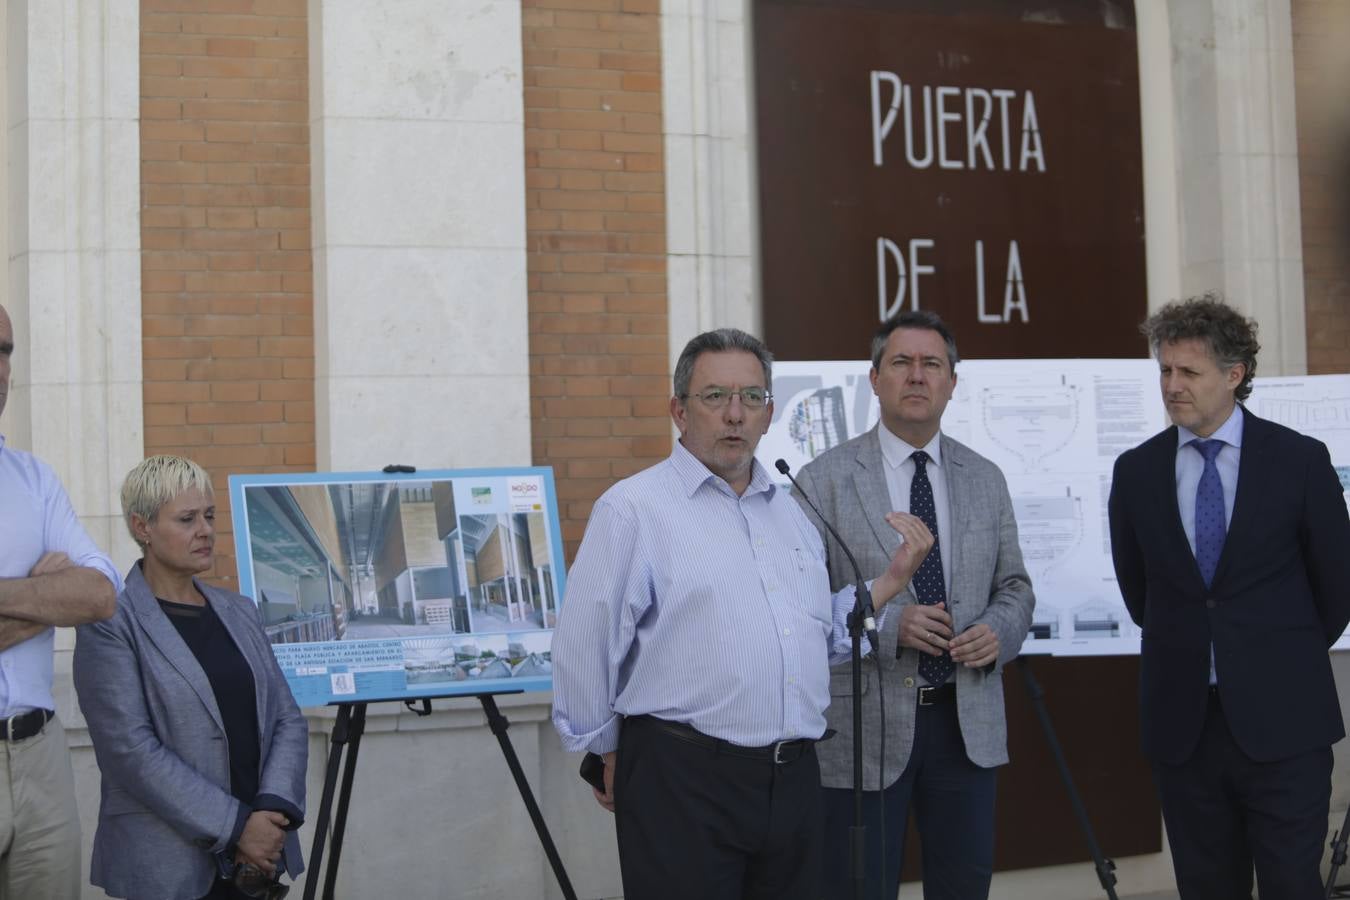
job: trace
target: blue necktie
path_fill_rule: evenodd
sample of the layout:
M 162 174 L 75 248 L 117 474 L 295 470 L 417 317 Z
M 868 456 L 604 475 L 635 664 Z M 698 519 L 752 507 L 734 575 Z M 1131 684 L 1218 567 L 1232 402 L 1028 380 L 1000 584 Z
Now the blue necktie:
M 1207 587 L 1212 584 L 1226 536 L 1227 524 L 1223 487 L 1216 464 L 1216 457 L 1224 445 L 1222 440 L 1197 440 L 1189 442 L 1204 458 L 1204 468 L 1197 487 L 1195 510 L 1195 557 L 1203 579 Z
M 919 604 L 932 605 L 946 601 L 946 596 L 933 491 L 926 469 L 930 456 L 921 450 L 911 454 L 915 464 L 915 473 L 911 483 L 910 513 L 923 521 L 934 537 L 934 544 L 912 578 L 912 587 Z M 939 657 L 921 653 L 918 668 L 919 673 L 931 686 L 943 685 L 954 672 L 955 666 L 949 653 L 945 652 Z

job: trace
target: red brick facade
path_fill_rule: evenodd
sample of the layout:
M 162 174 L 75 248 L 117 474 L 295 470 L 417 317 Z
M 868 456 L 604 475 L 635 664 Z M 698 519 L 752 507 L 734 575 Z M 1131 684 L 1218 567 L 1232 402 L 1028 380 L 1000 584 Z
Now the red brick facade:
M 593 501 L 615 481 L 666 457 L 670 448 L 668 332 L 665 253 L 664 172 L 661 107 L 660 21 L 658 0 L 525 0 L 523 5 L 530 364 L 534 462 L 555 467 L 564 537 L 570 557 L 581 537 Z
M 216 0 L 198 5 L 166 0 L 143 0 L 141 6 L 142 310 L 146 454 L 175 453 L 196 459 L 214 475 L 218 508 L 217 579 L 232 582 L 235 570 L 225 474 L 312 469 L 315 460 L 306 12 L 306 0 Z

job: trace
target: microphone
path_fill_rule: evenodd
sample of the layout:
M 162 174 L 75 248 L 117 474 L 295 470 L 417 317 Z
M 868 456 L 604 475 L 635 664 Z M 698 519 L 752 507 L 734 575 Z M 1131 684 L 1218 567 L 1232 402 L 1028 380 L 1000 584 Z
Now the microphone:
M 872 598 L 855 557 L 835 529 L 793 477 L 785 460 L 780 458 L 775 461 L 775 466 L 778 471 L 789 479 L 794 488 L 802 497 L 843 551 L 854 570 L 856 582 L 855 587 L 856 604 L 853 616 L 861 616 L 862 624 L 874 652 L 879 652 L 880 644 L 876 628 Z

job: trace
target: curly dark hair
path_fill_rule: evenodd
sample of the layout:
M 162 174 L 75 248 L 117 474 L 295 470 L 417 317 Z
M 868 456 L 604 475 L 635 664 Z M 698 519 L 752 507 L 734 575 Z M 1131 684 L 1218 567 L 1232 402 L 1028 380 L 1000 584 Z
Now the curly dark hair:
M 1244 365 L 1244 376 L 1235 391 L 1236 400 L 1244 400 L 1250 395 L 1257 365 L 1257 355 L 1260 349 L 1257 337 L 1257 320 L 1245 316 L 1224 302 L 1216 292 L 1208 292 L 1201 296 L 1168 303 L 1142 323 L 1140 329 L 1148 341 L 1151 350 L 1156 357 L 1161 344 L 1190 339 L 1199 339 L 1206 343 L 1211 355 L 1220 366 L 1226 369 L 1239 364 Z

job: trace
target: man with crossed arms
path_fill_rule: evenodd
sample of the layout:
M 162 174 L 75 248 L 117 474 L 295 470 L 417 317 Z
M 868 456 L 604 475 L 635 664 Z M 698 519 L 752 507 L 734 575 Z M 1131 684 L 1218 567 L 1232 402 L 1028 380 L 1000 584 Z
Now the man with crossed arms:
M 0 900 L 74 900 L 81 893 L 80 830 L 71 765 L 63 730 L 53 711 L 53 626 L 71 626 L 107 618 L 113 613 L 121 581 L 110 560 L 95 546 L 78 521 L 61 484 L 50 468 L 29 454 L 6 446 L 0 435 L 0 770 Z M 15 335 L 7 312 L 0 306 L 0 413 L 7 399 Z

